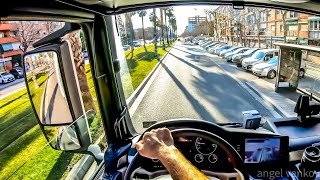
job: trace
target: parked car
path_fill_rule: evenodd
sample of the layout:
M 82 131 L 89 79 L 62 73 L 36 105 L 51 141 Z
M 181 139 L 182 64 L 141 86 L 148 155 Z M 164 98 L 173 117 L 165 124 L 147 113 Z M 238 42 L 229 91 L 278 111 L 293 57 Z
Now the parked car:
M 220 54 L 221 51 L 231 48 L 233 46 L 228 45 L 224 45 L 216 49 L 215 50 L 215 54 Z
M 9 73 L 13 75 L 15 79 L 18 79 L 24 77 L 23 72 L 22 70 L 14 69 L 14 68 L 10 70 Z
M 207 44 L 202 46 L 205 50 L 206 49 L 214 45 L 215 44 L 217 44 L 217 42 L 209 41 L 211 42 Z
M 11 74 L 7 72 L 1 72 L 0 75 L 0 83 L 6 83 L 11 82 L 15 80 L 15 77 Z
M 240 48 L 241 47 L 234 46 L 230 48 L 222 51 L 221 50 L 220 55 L 221 57 L 225 57 L 225 53 L 226 54 L 230 52 L 232 52 Z
M 209 42 L 206 40 L 201 40 L 203 41 L 199 41 L 198 45 L 201 46 Z
M 260 77 L 266 77 L 270 79 L 272 79 L 276 77 L 278 68 L 278 63 L 279 59 L 278 56 L 275 56 L 268 61 L 266 62 L 257 64 L 252 67 L 252 73 Z M 302 59 L 299 74 L 299 78 L 303 78 L 307 69 L 306 62 L 303 60 Z
M 251 71 L 252 66 L 256 64 L 261 63 L 261 62 L 270 60 L 272 57 L 277 56 L 278 56 L 279 52 L 279 50 L 277 49 L 262 49 L 264 50 L 259 50 L 254 53 L 251 57 L 245 58 L 242 62 L 242 67 L 243 69 Z
M 250 49 L 248 48 L 238 48 L 240 49 L 236 49 L 235 51 L 227 53 L 226 55 L 225 53 L 225 57 L 227 60 L 227 62 L 231 62 L 232 58 L 232 57 L 236 55 L 247 51 L 248 50 Z
M 208 51 L 210 53 L 214 53 L 216 49 L 226 44 L 222 44 L 220 43 L 218 44 L 217 44 L 209 48 Z
M 251 56 L 258 50 L 260 49 L 257 48 L 252 48 L 254 49 L 249 49 L 249 50 L 241 54 L 236 54 L 238 55 L 233 56 L 231 62 L 236 63 L 237 67 L 241 67 L 242 66 L 241 64 L 243 59 L 246 58 L 250 57 Z
M 278 62 L 278 56 L 272 57 L 269 61 L 257 64 L 252 67 L 252 73 L 260 77 L 269 77 L 267 78 L 272 79 L 277 76 L 276 75 Z
M 123 45 L 123 50 L 126 51 L 130 49 L 130 45 Z
M 206 46 L 212 43 L 212 41 L 208 41 L 204 43 L 199 46 L 203 48 Z
M 141 44 L 137 41 L 133 41 L 133 46 L 136 47 L 141 47 Z
M 220 43 L 218 42 L 214 42 L 210 44 L 205 47 L 206 51 L 207 50 L 212 47 Z

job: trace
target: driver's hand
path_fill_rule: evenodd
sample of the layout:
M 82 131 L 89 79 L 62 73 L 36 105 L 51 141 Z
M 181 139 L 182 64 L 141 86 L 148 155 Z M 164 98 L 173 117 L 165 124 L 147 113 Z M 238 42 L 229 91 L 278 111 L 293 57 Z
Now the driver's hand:
M 136 148 L 140 155 L 148 158 L 155 159 L 159 159 L 159 155 L 161 154 L 161 151 L 170 148 L 174 147 L 174 143 L 170 130 L 166 128 L 162 128 L 158 129 L 155 129 L 145 133 L 142 139 L 142 140 L 137 143 L 136 144 Z

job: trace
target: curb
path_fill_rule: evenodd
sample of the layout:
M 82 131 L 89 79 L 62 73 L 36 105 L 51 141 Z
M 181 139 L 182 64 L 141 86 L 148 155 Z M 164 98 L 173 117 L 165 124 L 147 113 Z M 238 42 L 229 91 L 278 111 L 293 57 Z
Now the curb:
M 126 101 L 128 108 L 130 109 L 133 104 L 142 91 L 145 87 L 146 85 L 154 74 L 156 70 L 160 67 L 160 65 L 166 57 L 171 50 L 174 45 L 175 44 L 173 44 L 163 57 L 162 57 L 152 70 L 149 74 L 141 83 L 137 88 L 129 97 Z
M 270 98 L 266 96 L 260 91 L 255 87 L 252 85 L 250 81 L 249 81 L 245 83 L 247 84 L 247 86 L 253 91 L 269 105 L 273 107 L 277 112 L 278 113 L 282 116 L 285 117 L 292 117 L 292 115 L 288 114 L 285 110 L 273 102 Z

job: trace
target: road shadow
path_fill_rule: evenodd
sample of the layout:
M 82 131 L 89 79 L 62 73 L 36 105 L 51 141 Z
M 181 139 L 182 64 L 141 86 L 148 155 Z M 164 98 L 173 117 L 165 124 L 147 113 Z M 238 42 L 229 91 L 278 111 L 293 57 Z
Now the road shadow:
M 199 114 L 200 115 L 202 119 L 209 120 L 214 120 L 214 118 L 206 109 L 198 100 L 193 97 L 193 96 L 185 87 L 179 80 L 170 70 L 164 63 L 161 63 L 162 68 L 164 69 L 174 82 L 176 84 L 186 97 L 194 108 L 195 109 L 196 109 Z
M 26 133 L 24 132 L 16 135 L 18 136 L 13 138 L 15 139 L 13 140 L 18 140 L 20 136 L 23 138 L 23 143 L 19 145 L 21 146 L 12 145 L 16 148 L 9 148 L 7 150 L 7 146 L 10 146 L 8 143 L 3 150 L 3 147 L 0 151 L 1 156 L 0 157 L 0 171 L 4 168 L 6 164 L 16 157 L 16 155 L 20 153 L 37 139 L 38 139 L 39 136 L 43 136 L 42 131 L 39 129 L 35 131 L 27 136 L 21 136 Z
M 54 180 L 61 179 L 66 169 L 71 168 L 69 169 L 73 168 L 68 166 L 70 165 L 72 159 L 75 155 L 75 153 L 67 152 L 65 152 L 63 151 L 52 168 L 46 179 L 49 180 Z
M 10 104 L 14 101 L 15 101 L 19 99 L 27 94 L 27 92 L 24 93 L 18 96 L 13 99 L 12 99 L 5 103 L 0 106 L 0 109 L 5 107 L 6 106 Z
M 144 52 L 137 54 L 133 59 L 129 60 L 127 60 L 127 64 L 130 72 L 134 72 L 135 70 L 135 68 L 137 68 L 139 60 L 140 61 L 145 61 L 150 62 L 156 59 L 159 61 L 159 60 L 156 56 L 154 52 Z
M 194 87 L 197 89 L 205 100 L 210 103 L 210 106 L 216 107 L 218 114 L 231 122 L 240 122 L 241 111 L 253 109 L 254 105 L 250 103 L 250 98 L 252 99 L 246 91 L 232 78 L 223 72 L 223 70 L 209 59 L 194 62 L 186 59 L 190 59 L 194 57 L 190 54 L 188 58 L 184 59 L 179 57 L 173 54 L 170 54 L 178 60 L 182 62 L 196 70 L 200 74 L 197 76 L 193 76 L 192 82 Z M 200 116 L 208 121 L 208 118 L 203 117 L 208 117 L 214 121 L 212 122 L 219 122 L 219 120 L 215 119 L 216 114 L 212 114 L 205 109 L 209 107 L 202 106 L 199 111 L 198 110 L 199 106 L 193 105 L 198 112 L 204 112 L 207 111 L 204 116 Z M 210 68 L 216 68 L 216 71 L 209 71 L 203 70 Z M 189 102 L 193 101 L 192 95 L 188 95 Z
M 173 48 L 174 49 L 181 51 L 188 54 L 195 55 L 195 54 L 189 52 L 179 48 L 175 47 L 175 46 L 179 46 L 180 45 L 175 45 Z M 182 45 L 181 47 L 183 47 Z

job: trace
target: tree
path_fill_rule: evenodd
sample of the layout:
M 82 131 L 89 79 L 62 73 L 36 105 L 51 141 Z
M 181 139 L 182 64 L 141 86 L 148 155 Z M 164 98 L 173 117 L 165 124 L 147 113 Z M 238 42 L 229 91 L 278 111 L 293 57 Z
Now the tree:
M 220 37 L 220 35 L 218 29 L 218 17 L 219 13 L 217 11 L 218 8 L 213 9 L 205 10 L 205 12 L 209 17 L 208 25 L 209 29 L 212 33 L 214 36 L 214 38 L 217 42 Z
M 86 76 L 84 60 L 82 54 L 82 45 L 80 37 L 80 30 L 78 30 L 69 33 L 62 38 L 65 40 L 69 40 L 71 45 L 72 55 L 73 53 L 73 59 L 75 66 L 76 72 L 79 82 L 80 89 L 85 110 L 87 111 L 90 110 L 96 110 L 91 93 L 90 92 L 90 88 L 89 88 Z
M 144 45 L 145 52 L 147 52 L 147 49 L 145 45 L 146 44 L 145 39 L 144 24 L 144 16 L 146 16 L 147 12 L 146 10 L 141 10 L 143 11 L 138 11 L 138 14 L 140 18 L 141 16 L 142 24 L 142 33 Z
M 262 17 L 262 13 L 268 13 L 266 12 L 270 11 L 265 8 L 262 8 L 252 7 L 250 8 L 249 8 L 253 14 L 252 14 L 254 18 L 254 23 L 255 21 L 254 26 L 258 27 L 257 28 L 257 32 L 258 46 L 260 49 L 261 45 L 260 39 L 261 27 Z
M 174 16 L 170 18 L 169 21 L 170 24 L 172 28 L 172 38 L 175 38 L 175 33 L 177 29 L 176 18 L 175 16 Z
M 48 35 L 55 31 L 60 27 L 61 27 L 60 24 L 61 23 L 63 22 L 46 21 L 48 22 L 44 22 L 46 29 L 47 33 L 46 31 L 47 35 Z
M 163 13 L 163 8 L 159 8 L 160 12 L 161 24 L 161 31 L 162 43 L 163 49 L 165 49 L 164 36 L 164 28 Z
M 17 38 L 20 40 L 21 44 L 20 49 L 24 52 L 25 52 L 33 45 L 31 44 L 46 36 L 57 30 L 57 29 L 61 27 L 59 24 L 59 22 L 51 22 L 53 21 L 47 22 L 42 22 L 44 24 L 40 25 L 39 23 L 41 22 L 36 21 L 18 21 L 18 25 L 19 31 Z M 43 25 L 46 32 L 47 33 L 40 33 L 43 29 L 42 30 Z
M 125 13 L 125 18 L 127 33 L 128 38 L 129 36 L 129 40 L 128 44 L 131 46 L 131 50 L 130 55 L 131 53 L 130 61 L 133 58 L 134 54 L 134 49 L 133 40 L 135 39 L 134 37 L 134 33 L 132 21 L 132 16 L 135 15 L 135 12 L 128 12 L 130 13 Z
M 168 34 L 167 18 L 167 13 L 169 8 L 163 8 L 164 14 L 164 20 L 165 24 L 164 22 L 165 29 L 166 39 L 168 46 L 170 44 Z
M 157 35 L 158 37 L 157 32 L 157 27 L 159 23 L 156 15 L 156 10 L 157 9 L 153 8 L 153 12 L 151 14 L 150 12 L 149 18 L 151 22 L 153 22 L 154 37 L 153 41 L 154 39 L 155 52 L 156 57 L 158 55 L 157 50 Z
M 170 20 L 174 15 L 173 12 L 173 7 L 171 7 L 167 9 L 166 16 L 168 17 L 169 25 L 166 25 L 166 28 L 171 25 Z M 170 37 L 169 42 L 170 43 L 171 43 L 170 40 L 172 37 L 172 28 L 169 28 L 169 34 L 167 29 L 167 38 L 169 36 Z
M 43 22 L 45 25 L 46 30 L 45 28 L 47 34 L 41 34 L 40 31 L 41 29 L 38 21 L 18 21 L 18 27 L 19 31 L 17 35 L 17 37 L 20 41 L 21 45 L 20 44 L 20 49 L 24 52 L 26 52 L 32 45 L 35 42 L 47 35 L 55 31 L 59 27 L 56 22 Z M 31 63 L 30 66 L 31 74 L 34 85 L 36 89 L 39 87 L 34 71 L 33 63 Z
M 286 39 L 288 30 L 285 19 L 286 19 L 286 18 L 288 11 L 286 10 L 280 10 L 280 12 L 282 21 L 284 36 L 284 43 L 288 42 L 287 41 Z

